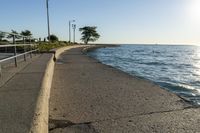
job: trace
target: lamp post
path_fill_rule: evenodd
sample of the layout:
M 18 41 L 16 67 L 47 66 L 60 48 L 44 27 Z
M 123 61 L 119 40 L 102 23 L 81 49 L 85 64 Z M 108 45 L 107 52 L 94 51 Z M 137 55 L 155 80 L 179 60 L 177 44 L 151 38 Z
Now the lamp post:
M 76 28 L 76 24 L 72 24 L 73 31 L 74 39 L 74 45 L 75 43 L 75 34 L 76 36 L 75 32 Z
M 50 39 L 50 28 L 49 15 L 49 3 L 48 5 L 49 0 L 46 0 L 46 4 L 47 12 L 47 18 L 48 32 L 48 36 L 49 44 L 51 40 Z
M 71 23 L 76 21 L 74 20 L 70 20 L 69 23 L 69 43 L 71 43 Z

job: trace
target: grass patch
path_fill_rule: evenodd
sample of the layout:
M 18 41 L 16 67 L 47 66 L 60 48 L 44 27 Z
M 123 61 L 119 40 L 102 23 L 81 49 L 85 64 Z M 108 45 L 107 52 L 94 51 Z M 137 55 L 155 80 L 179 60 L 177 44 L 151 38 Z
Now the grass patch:
M 53 49 L 66 46 L 71 46 L 75 44 L 71 44 L 64 42 L 54 42 L 49 44 L 48 42 L 40 42 L 37 47 L 38 48 L 40 52 L 48 52 Z

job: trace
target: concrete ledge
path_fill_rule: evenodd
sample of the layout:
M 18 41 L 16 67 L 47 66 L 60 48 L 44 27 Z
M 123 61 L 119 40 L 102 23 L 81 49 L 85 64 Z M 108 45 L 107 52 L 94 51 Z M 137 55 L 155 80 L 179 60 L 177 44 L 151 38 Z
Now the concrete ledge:
M 54 58 L 59 58 L 60 54 L 61 54 L 65 51 L 73 48 L 84 47 L 88 46 L 86 45 L 78 45 L 76 46 L 71 46 L 59 48 L 54 50 L 55 54 L 51 57 L 47 64 L 44 76 L 42 82 L 41 89 L 38 96 L 36 105 L 35 112 L 32 124 L 31 123 L 31 128 L 30 133 L 48 133 L 48 129 L 49 111 L 49 105 L 50 91 L 53 77 L 54 71 L 55 61 L 54 63 Z
M 48 118 L 49 112 L 48 114 L 49 98 L 51 85 L 53 76 L 54 68 L 54 63 L 53 59 L 54 55 L 53 54 L 49 61 L 46 68 L 42 83 L 41 87 L 41 91 L 39 93 L 38 99 L 36 105 L 35 112 L 33 120 L 33 123 L 31 124 L 31 128 L 30 132 L 33 133 L 48 133 Z
M 77 45 L 75 46 L 65 47 L 52 50 L 55 52 L 55 57 L 56 59 L 59 58 L 60 54 L 61 54 L 67 50 L 69 50 L 73 48 L 86 47 L 90 47 L 90 45 Z

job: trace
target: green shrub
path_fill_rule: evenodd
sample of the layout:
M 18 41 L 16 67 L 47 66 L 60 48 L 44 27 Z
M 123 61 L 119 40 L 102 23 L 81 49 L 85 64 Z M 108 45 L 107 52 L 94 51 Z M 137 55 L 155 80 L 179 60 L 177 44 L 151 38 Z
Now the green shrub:
M 53 49 L 66 46 L 70 46 L 70 44 L 61 42 L 57 42 L 51 43 L 50 44 L 47 42 L 42 42 L 38 44 L 37 48 L 38 48 L 40 52 L 47 52 Z

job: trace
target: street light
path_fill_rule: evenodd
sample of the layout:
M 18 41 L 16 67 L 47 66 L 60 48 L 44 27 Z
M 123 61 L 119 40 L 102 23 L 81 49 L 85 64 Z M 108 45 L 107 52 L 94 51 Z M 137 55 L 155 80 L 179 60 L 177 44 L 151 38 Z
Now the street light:
M 49 0 L 46 0 L 46 4 L 47 12 L 47 18 L 48 32 L 48 36 L 49 44 L 51 40 L 50 39 L 50 28 L 49 15 L 49 3 L 48 5 Z
M 76 36 L 75 32 L 76 28 L 76 24 L 72 24 L 73 31 L 74 39 L 74 45 L 75 43 L 75 34 Z
M 71 23 L 76 21 L 74 20 L 70 20 L 69 23 L 69 43 L 71 43 Z

